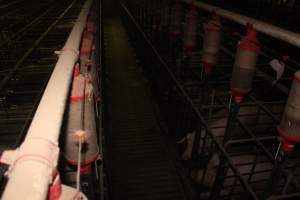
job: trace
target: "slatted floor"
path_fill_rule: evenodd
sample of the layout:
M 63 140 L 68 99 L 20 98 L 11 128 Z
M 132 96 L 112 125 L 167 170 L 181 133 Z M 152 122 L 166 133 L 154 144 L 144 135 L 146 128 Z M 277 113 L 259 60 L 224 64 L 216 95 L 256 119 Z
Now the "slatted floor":
M 109 171 L 111 180 L 112 194 L 113 199 L 117 200 L 121 199 L 154 200 L 185 200 L 183 185 L 179 176 L 173 165 L 161 132 L 156 120 L 151 100 L 149 97 L 145 83 L 136 63 L 133 50 L 129 47 L 128 37 L 122 23 L 118 12 L 113 12 L 110 8 L 116 8 L 111 1 L 106 4 L 105 10 L 107 14 L 104 20 L 104 34 L 106 46 L 105 51 L 107 75 L 107 102 L 110 125 L 108 136 L 109 162 Z

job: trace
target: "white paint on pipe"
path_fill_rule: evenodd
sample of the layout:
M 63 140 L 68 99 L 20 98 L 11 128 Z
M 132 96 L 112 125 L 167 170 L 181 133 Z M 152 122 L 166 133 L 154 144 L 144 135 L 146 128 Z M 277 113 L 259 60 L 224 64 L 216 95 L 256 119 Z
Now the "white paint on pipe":
M 234 12 L 219 8 L 219 7 L 207 4 L 208 3 L 198 2 L 193 2 L 194 5 L 199 8 L 203 10 L 205 10 L 209 12 L 214 12 L 220 16 L 227 19 L 243 25 L 247 25 L 248 23 L 252 24 L 255 29 L 260 32 L 286 42 L 294 46 L 300 47 L 300 34 L 279 27 L 256 19 L 239 14 Z M 188 0 L 182 0 L 183 2 L 190 3 L 190 1 Z
M 73 75 L 74 65 L 78 58 L 78 50 L 80 45 L 82 34 L 92 2 L 92 0 L 87 0 L 83 7 L 79 16 L 74 26 L 64 47 L 60 53 L 59 59 L 55 67 L 42 98 L 23 143 L 17 151 L 17 155 L 11 165 L 8 173 L 9 179 L 2 198 L 4 200 L 19 199 L 42 200 L 47 199 L 48 188 L 52 180 L 52 173 L 56 166 L 58 158 L 58 140 L 68 96 Z

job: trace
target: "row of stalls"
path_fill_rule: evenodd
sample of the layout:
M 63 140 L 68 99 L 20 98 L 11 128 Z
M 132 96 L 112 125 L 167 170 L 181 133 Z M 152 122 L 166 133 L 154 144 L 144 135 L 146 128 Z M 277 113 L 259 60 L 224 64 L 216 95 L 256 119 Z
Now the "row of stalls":
M 297 57 L 291 57 L 287 49 L 271 46 L 279 41 L 256 30 L 254 24 L 249 23 L 245 26 L 224 18 L 217 13 L 205 10 L 208 6 L 195 3 L 191 1 L 173 1 L 169 0 L 151 1 L 142 1 L 128 0 L 122 4 L 126 18 L 125 22 L 131 35 L 131 41 L 135 48 L 164 118 L 164 123 L 168 130 L 168 134 L 176 140 L 178 148 L 179 161 L 184 167 L 186 175 L 189 179 L 198 199 L 279 199 L 296 198 L 299 194 L 299 151 L 298 147 L 299 137 L 299 98 L 300 87 Z

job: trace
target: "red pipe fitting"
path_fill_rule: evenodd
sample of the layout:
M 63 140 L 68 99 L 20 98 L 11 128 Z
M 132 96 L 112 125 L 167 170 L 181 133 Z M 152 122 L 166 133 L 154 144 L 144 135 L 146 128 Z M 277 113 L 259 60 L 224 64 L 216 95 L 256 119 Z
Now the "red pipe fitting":
M 92 174 L 93 170 L 92 169 L 92 165 L 90 164 L 86 164 L 88 165 L 81 165 L 80 172 L 80 174 L 84 175 L 88 175 Z
M 71 105 L 73 103 L 81 102 L 85 97 L 83 93 L 84 89 L 84 77 L 80 74 L 79 65 L 80 64 L 76 64 L 75 66 L 74 73 L 74 77 L 72 87 L 72 91 L 70 97 L 70 101 Z
M 259 52 L 260 49 L 258 44 L 257 37 L 257 32 L 253 27 L 252 25 L 247 25 L 247 31 L 246 36 L 243 37 L 238 46 L 238 48 L 246 51 Z
M 58 172 L 55 172 L 53 178 L 54 176 L 54 179 L 52 183 L 49 188 L 48 193 L 48 200 L 59 200 L 62 193 L 62 186 Z

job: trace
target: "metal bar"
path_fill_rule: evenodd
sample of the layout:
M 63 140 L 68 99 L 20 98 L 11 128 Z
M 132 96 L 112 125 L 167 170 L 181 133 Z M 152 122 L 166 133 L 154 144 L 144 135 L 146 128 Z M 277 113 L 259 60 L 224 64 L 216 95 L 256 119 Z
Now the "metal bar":
M 298 199 L 300 197 L 300 193 L 299 192 L 297 193 L 287 194 L 283 195 L 273 196 L 269 197 L 268 200 L 277 200 L 292 199 Z
M 259 137 L 244 139 L 235 139 L 231 140 L 226 143 L 228 145 L 239 143 L 255 142 L 257 140 L 274 140 L 274 139 L 278 140 L 279 138 L 279 136 L 266 136 L 264 137 Z
M 265 147 L 257 137 L 255 137 L 255 135 L 240 121 L 237 117 L 236 119 L 237 123 L 247 135 L 251 137 L 255 142 L 263 151 L 272 163 L 274 164 L 275 161 L 272 155 Z M 229 106 L 225 104 L 220 97 L 216 95 L 217 100 L 222 103 L 223 103 L 225 107 L 227 107 Z
M 253 177 L 256 166 L 258 162 L 258 158 L 259 152 L 256 148 L 255 150 L 256 152 L 254 162 L 252 165 L 250 173 L 249 172 L 248 182 L 251 182 L 252 177 Z
M 18 61 L 7 74 L 0 82 L 0 91 L 2 90 L 7 83 L 13 76 L 16 72 L 21 66 L 25 60 L 34 50 L 46 36 L 56 25 L 65 15 L 70 9 L 74 4 L 77 1 L 75 0 L 65 9 L 65 10 L 48 28 L 33 44 L 31 48 L 27 51 L 26 52 Z
M 225 129 L 223 145 L 226 147 L 227 142 L 232 139 L 233 139 L 232 131 L 235 127 L 236 123 L 234 122 L 238 119 L 237 118 L 240 108 L 240 104 L 234 101 L 235 102 L 229 102 L 229 114 L 226 127 Z M 233 98 L 231 95 L 231 99 Z
M 6 4 L 1 5 L 0 8 L 1 9 L 3 9 L 18 3 L 23 1 L 25 0 L 15 0 L 17 1 L 13 1 Z
M 269 180 L 268 181 L 266 190 L 263 193 L 263 199 L 265 199 L 270 196 L 274 193 L 274 188 L 276 188 L 280 182 L 284 174 L 284 170 L 286 167 L 288 158 L 287 154 L 288 153 L 283 151 L 285 150 L 280 149 L 280 150 L 276 158 L 276 159 L 272 173 Z
M 16 152 L 15 160 L 10 168 L 9 175 L 9 179 L 2 198 L 3 200 L 14 199 L 23 199 L 42 200 L 47 199 L 48 187 L 52 180 L 52 174 L 56 166 L 58 158 L 58 140 L 68 96 L 73 74 L 74 66 L 78 58 L 78 50 L 88 14 L 93 0 L 88 0 L 84 5 L 63 49 L 58 60 L 37 110 L 24 141 Z

